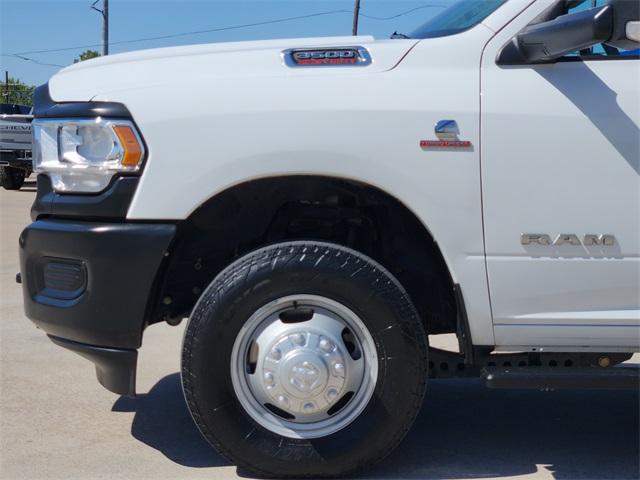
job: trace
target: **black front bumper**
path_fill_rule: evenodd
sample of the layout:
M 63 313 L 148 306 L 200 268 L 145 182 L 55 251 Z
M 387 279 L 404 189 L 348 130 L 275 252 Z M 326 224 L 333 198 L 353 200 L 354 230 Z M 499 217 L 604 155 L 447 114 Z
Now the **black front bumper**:
M 26 228 L 20 236 L 20 257 L 25 311 L 27 316 L 58 343 L 90 359 L 96 364 L 99 380 L 110 390 L 128 394 L 134 393 L 128 386 L 125 392 L 123 385 L 131 385 L 131 378 L 135 378 L 135 354 L 141 344 L 142 332 L 148 320 L 148 308 L 162 264 L 177 227 L 171 224 L 113 223 L 46 219 L 36 221 Z
M 124 396 L 134 397 L 136 392 L 137 350 L 115 349 L 92 346 L 56 337 L 50 335 L 49 337 L 55 344 L 72 351 L 89 360 L 95 365 L 96 375 L 100 384 L 110 391 Z

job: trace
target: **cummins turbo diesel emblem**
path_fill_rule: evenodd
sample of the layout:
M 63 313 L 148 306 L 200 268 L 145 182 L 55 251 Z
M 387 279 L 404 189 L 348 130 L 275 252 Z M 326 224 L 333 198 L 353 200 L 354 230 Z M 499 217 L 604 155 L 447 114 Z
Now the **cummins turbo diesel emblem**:
M 458 137 L 460 132 L 457 122 L 454 120 L 439 120 L 435 126 L 434 131 L 438 140 L 420 140 L 420 147 L 424 149 L 470 149 L 472 146 L 472 142 L 465 140 L 460 140 Z
M 602 234 L 586 234 L 581 238 L 574 234 L 559 234 L 554 240 L 547 234 L 533 234 L 523 233 L 521 236 L 521 245 L 537 245 L 548 246 L 553 245 L 557 246 L 566 245 L 581 246 L 579 245 L 590 246 L 612 246 L 616 243 L 614 235 Z
M 283 57 L 286 65 L 290 67 L 311 67 L 334 66 L 366 66 L 371 64 L 371 58 L 369 52 L 363 47 L 331 47 L 333 48 L 290 49 L 283 52 Z

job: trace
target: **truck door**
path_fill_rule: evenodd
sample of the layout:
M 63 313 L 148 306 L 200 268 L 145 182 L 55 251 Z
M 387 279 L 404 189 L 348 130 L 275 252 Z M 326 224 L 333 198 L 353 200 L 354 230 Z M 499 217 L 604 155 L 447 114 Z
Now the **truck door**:
M 640 61 L 637 51 L 624 51 L 600 45 L 573 53 L 549 64 L 497 65 L 497 58 L 503 47 L 527 26 L 549 12 L 550 2 L 541 1 L 533 4 L 496 35 L 485 49 L 481 67 L 481 155 L 485 236 L 488 275 L 496 344 L 505 349 L 524 346 L 532 349 L 589 350 L 609 351 L 638 349 L 640 342 L 640 96 Z M 589 0 L 570 13 L 593 7 Z

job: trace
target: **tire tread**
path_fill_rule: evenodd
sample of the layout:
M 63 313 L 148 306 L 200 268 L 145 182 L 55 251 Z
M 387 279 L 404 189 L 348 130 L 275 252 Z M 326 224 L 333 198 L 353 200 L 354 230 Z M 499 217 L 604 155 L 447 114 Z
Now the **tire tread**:
M 380 294 L 393 307 L 403 312 L 401 316 L 407 324 L 403 327 L 410 331 L 411 338 L 418 345 L 421 354 L 418 360 L 418 368 L 426 369 L 428 341 L 418 314 L 405 289 L 385 268 L 357 251 L 331 243 L 307 241 L 292 241 L 262 248 L 251 253 L 233 263 L 219 274 L 205 291 L 195 306 L 184 336 L 182 364 L 182 383 L 185 397 L 194 421 L 209 443 L 227 460 L 242 469 L 261 477 L 274 478 L 291 478 L 285 474 L 257 468 L 244 460 L 225 447 L 205 424 L 200 406 L 196 403 L 190 373 L 190 364 L 192 357 L 191 346 L 198 341 L 198 333 L 207 317 L 201 313 L 216 303 L 224 291 L 237 282 L 246 283 L 252 270 L 268 267 L 273 270 L 286 267 L 290 262 L 318 261 L 315 255 L 322 252 L 323 256 L 319 261 L 330 261 L 353 276 L 367 274 L 372 283 L 385 282 Z M 386 451 L 376 459 L 376 463 L 382 460 L 399 445 L 410 429 L 422 405 L 426 387 L 427 375 L 424 374 L 413 392 L 405 392 L 413 397 L 413 406 L 401 422 L 403 426 L 395 437 L 387 445 Z M 368 459 L 357 464 L 353 464 L 344 469 L 344 473 L 351 473 L 372 465 Z M 295 475 L 296 478 L 318 478 L 318 473 L 307 475 Z M 399 290 L 402 295 L 395 295 Z

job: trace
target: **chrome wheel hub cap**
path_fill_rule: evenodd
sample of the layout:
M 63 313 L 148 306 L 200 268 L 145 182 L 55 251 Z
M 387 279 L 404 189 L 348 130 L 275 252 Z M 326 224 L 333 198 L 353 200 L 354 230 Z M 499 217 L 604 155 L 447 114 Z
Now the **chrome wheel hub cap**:
M 232 354 L 231 373 L 234 389 L 241 403 L 249 415 L 260 424 L 274 433 L 293 438 L 315 438 L 332 434 L 350 424 L 365 408 L 373 393 L 377 377 L 377 356 L 373 339 L 360 319 L 350 310 L 343 305 L 326 298 L 308 295 L 297 295 L 276 300 L 257 311 L 247 322 L 237 337 Z
M 259 360 L 262 366 L 262 375 L 253 379 L 253 387 L 261 390 L 274 401 L 276 406 L 295 415 L 298 421 L 310 421 L 317 418 L 319 413 L 325 412 L 336 403 L 340 394 L 348 387 L 353 386 L 349 378 L 361 380 L 362 370 L 355 364 L 347 377 L 345 366 L 348 351 L 339 347 L 338 339 L 329 339 L 317 332 L 324 327 L 338 327 L 338 325 L 321 325 L 330 321 L 318 314 L 304 325 L 291 325 L 292 328 L 299 327 L 290 333 L 285 331 L 281 336 L 269 343 L 264 333 L 256 339 L 259 344 L 268 344 L 268 354 Z

